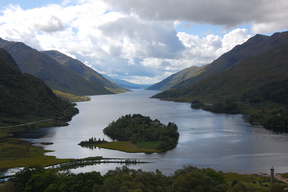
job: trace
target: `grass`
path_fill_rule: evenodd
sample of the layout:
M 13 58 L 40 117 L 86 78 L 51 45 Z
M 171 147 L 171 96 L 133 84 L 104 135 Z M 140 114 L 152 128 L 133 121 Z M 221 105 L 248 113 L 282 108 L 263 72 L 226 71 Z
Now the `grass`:
M 31 165 L 38 164 L 44 166 L 54 165 L 57 164 L 69 161 L 69 159 L 57 159 L 53 156 L 45 156 L 44 154 L 46 151 L 42 148 L 36 147 L 31 144 L 31 143 L 15 138 L 1 138 L 0 143 L 0 169 L 4 169 L 16 167 L 23 167 Z
M 140 148 L 153 149 L 157 149 L 158 145 L 159 147 L 160 141 L 155 141 L 153 142 L 140 142 L 135 144 L 136 147 Z
M 254 192 L 267 192 L 271 190 L 268 187 L 262 186 L 259 184 L 265 185 L 266 183 L 269 187 L 270 183 L 270 177 L 266 176 L 259 175 L 255 174 L 247 174 L 229 173 L 224 173 L 225 181 L 226 181 L 228 185 L 232 185 L 233 182 L 238 181 L 242 183 L 249 189 Z
M 69 93 L 65 93 L 57 90 L 53 90 L 54 93 L 59 97 L 64 100 L 71 102 L 77 102 L 86 101 L 90 101 L 90 98 L 89 97 L 77 96 Z
M 120 141 L 118 142 L 110 142 L 102 144 L 96 144 L 97 147 L 102 148 L 116 150 L 122 151 L 130 153 L 159 153 L 160 151 L 155 149 L 145 148 L 140 148 L 133 144 L 129 142 L 124 142 Z

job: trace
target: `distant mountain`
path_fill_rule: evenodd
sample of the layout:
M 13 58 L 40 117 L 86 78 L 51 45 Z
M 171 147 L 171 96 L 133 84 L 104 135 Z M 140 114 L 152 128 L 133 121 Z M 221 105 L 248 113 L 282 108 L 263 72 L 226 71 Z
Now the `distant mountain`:
M 12 55 L 18 65 L 23 72 L 31 74 L 45 81 L 46 84 L 53 89 L 72 94 L 77 95 L 89 95 L 106 94 L 110 94 L 113 92 L 108 90 L 102 85 L 97 82 L 92 81 L 88 79 L 82 75 L 57 62 L 56 60 L 44 53 L 42 53 L 24 44 L 25 43 L 7 41 L 0 38 L 0 46 Z
M 203 100 L 223 100 L 223 98 L 238 98 L 244 93 L 250 90 L 254 90 L 271 83 L 285 80 L 288 76 L 288 32 L 281 33 L 276 33 L 270 37 L 261 35 L 257 35 L 248 40 L 246 43 L 237 46 L 233 49 L 220 57 L 209 65 L 204 68 L 203 72 L 173 87 L 175 90 L 164 92 L 157 95 L 157 97 L 181 99 L 191 101 L 196 98 Z
M 54 59 L 59 63 L 79 74 L 83 76 L 88 80 L 95 82 L 96 82 L 102 85 L 107 89 L 114 93 L 119 93 L 127 91 L 127 90 L 109 81 L 109 80 L 105 78 L 97 72 L 80 61 L 72 58 L 64 54 L 54 50 L 50 51 L 41 51 L 44 53 L 48 55 Z
M 5 50 L 0 48 L 0 117 L 0 122 L 2 125 L 9 124 L 14 124 L 32 121 L 39 119 L 62 117 L 69 110 L 75 111 L 71 113 L 76 113 L 77 111 L 71 104 L 58 98 L 46 84 L 40 79 L 29 74 L 23 74 L 10 54 Z
M 162 90 L 162 91 L 171 89 L 171 88 L 180 83 L 190 78 L 195 76 L 200 73 L 201 73 L 201 69 L 205 68 L 203 67 L 192 66 L 170 76 L 160 82 L 153 85 L 145 89 L 150 90 Z
M 127 89 L 142 89 L 146 88 L 150 86 L 150 84 L 135 84 L 128 81 L 117 79 L 112 78 L 106 75 L 103 75 L 104 77 L 108 79 L 113 83 L 114 83 L 119 86 Z

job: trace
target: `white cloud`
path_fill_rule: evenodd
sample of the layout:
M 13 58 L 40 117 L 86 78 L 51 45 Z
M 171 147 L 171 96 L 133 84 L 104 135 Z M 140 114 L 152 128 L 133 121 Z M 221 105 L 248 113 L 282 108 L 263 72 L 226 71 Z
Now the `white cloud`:
M 185 62 L 187 67 L 194 65 L 199 66 L 210 63 L 211 62 L 224 53 L 230 50 L 237 45 L 244 43 L 247 39 L 251 37 L 248 33 L 247 29 L 241 29 L 237 28 L 226 34 L 222 38 L 217 35 L 207 35 L 206 37 L 200 38 L 199 36 L 195 35 L 188 34 L 183 32 L 179 32 L 178 35 L 179 39 L 182 41 L 186 48 L 186 49 L 183 53 L 183 60 L 184 58 L 188 61 Z
M 217 24 L 228 27 L 247 22 L 253 23 L 253 31 L 268 31 L 272 28 L 281 28 L 284 24 L 282 17 L 286 16 L 285 7 L 285 1 L 279 0 L 279 7 L 272 10 L 261 4 L 267 0 L 243 1 L 235 2 L 230 0 L 218 1 L 195 0 L 191 1 L 183 0 L 160 1 L 142 0 L 123 0 L 119 1 L 109 0 L 105 1 L 97 0 L 83 0 L 75 1 L 65 0 L 59 5 L 52 4 L 42 7 L 24 10 L 19 5 L 11 5 L 5 8 L 0 16 L 0 34 L 3 39 L 23 42 L 32 47 L 41 50 L 57 50 L 80 60 L 93 67 L 98 71 L 103 73 L 135 82 L 150 83 L 162 80 L 173 73 L 193 65 L 201 65 L 209 63 L 236 45 L 245 42 L 250 36 L 248 30 L 239 28 L 216 34 L 208 34 L 204 36 L 193 35 L 186 32 L 177 32 L 176 27 L 184 20 L 194 22 Z M 259 13 L 265 9 L 267 16 Z M 265 22 L 268 17 L 270 22 Z M 256 3 L 260 3 L 256 9 Z M 269 23 L 275 24 L 269 27 Z M 273 18 L 269 17 L 274 13 Z
M 288 0 L 282 0 L 273 1 L 269 0 L 244 0 L 240 1 L 230 0 L 172 0 L 169 1 L 165 0 L 158 0 L 156 1 L 148 0 L 105 0 L 115 7 L 115 10 L 119 10 L 125 12 L 130 12 L 152 20 L 182 20 L 197 23 L 201 23 L 225 26 L 227 28 L 231 28 L 243 24 L 249 24 L 253 23 L 255 33 L 261 33 L 272 32 L 283 28 L 287 29 L 288 5 Z M 262 26 L 258 26 L 259 23 Z M 279 27 L 275 27 L 276 24 Z

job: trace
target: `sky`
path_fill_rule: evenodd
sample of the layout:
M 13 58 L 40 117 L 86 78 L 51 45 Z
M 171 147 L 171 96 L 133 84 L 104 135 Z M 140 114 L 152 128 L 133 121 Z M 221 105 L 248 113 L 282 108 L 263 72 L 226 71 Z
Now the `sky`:
M 191 66 L 202 66 L 211 62 L 237 45 L 241 44 L 256 34 L 270 35 L 274 33 L 288 30 L 288 0 L 282 0 L 220 0 L 109 0 L 0 0 L 0 37 L 6 40 L 23 42 L 27 45 L 40 51 L 45 50 L 57 50 L 84 63 L 93 68 L 98 72 L 114 78 L 121 79 L 140 84 L 152 84 L 160 81 L 172 74 Z

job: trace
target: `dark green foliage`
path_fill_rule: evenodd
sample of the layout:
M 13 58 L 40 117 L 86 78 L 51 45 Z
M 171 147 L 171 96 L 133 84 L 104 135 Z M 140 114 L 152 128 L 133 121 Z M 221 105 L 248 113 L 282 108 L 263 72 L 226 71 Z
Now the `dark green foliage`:
M 251 103 L 258 103 L 264 100 L 269 100 L 276 103 L 288 105 L 288 79 L 285 79 L 285 80 L 278 82 L 273 82 L 256 90 L 251 90 L 243 94 L 242 99 L 242 100 L 247 101 Z
M 240 113 L 240 111 L 237 103 L 235 103 L 228 101 L 226 101 L 222 103 L 217 103 L 210 105 L 206 105 L 202 108 L 205 110 L 210 111 L 216 113 L 225 113 L 236 114 Z
M 288 79 L 283 80 L 285 81 L 275 82 L 271 83 L 256 90 L 251 90 L 243 94 L 241 100 L 245 102 L 248 102 L 253 105 L 259 104 L 263 103 L 267 101 L 275 103 L 279 105 L 279 109 L 268 112 L 263 111 L 263 113 L 250 115 L 248 120 L 261 122 L 264 127 L 272 130 L 278 132 L 288 132 Z
M 103 137 L 102 141 L 99 137 L 99 139 L 91 137 L 92 138 L 90 138 L 87 140 L 82 141 L 78 144 L 82 146 L 88 145 L 99 144 L 107 143 L 106 139 L 105 141 Z
M 192 191 L 199 192 L 205 191 L 216 192 L 227 191 L 227 186 L 224 179 L 224 174 L 221 172 L 217 172 L 214 170 L 209 168 L 205 169 L 200 169 L 193 167 L 190 166 L 183 169 L 176 171 L 172 177 L 173 182 L 171 187 L 172 191 L 183 192 L 188 192 Z
M 0 87 L 1 91 L 0 96 L 0 121 L 4 122 L 6 118 L 7 119 L 11 119 L 11 118 L 24 120 L 29 121 L 37 119 L 51 118 L 55 118 L 62 117 L 62 120 L 70 120 L 72 116 L 79 111 L 75 108 L 69 103 L 58 98 L 46 84 L 41 80 L 33 76 L 28 74 L 24 74 L 16 67 L 17 65 L 10 55 L 10 60 L 8 59 L 9 55 L 7 52 L 1 49 L 0 54 Z
M 193 100 L 191 103 L 191 108 L 196 109 L 200 109 L 204 107 L 205 105 L 205 104 L 198 100 Z
M 283 192 L 287 191 L 287 185 L 283 183 L 273 183 L 273 186 L 272 184 L 270 192 Z
M 69 191 L 86 192 L 93 191 L 94 186 L 103 184 L 103 177 L 98 172 L 82 173 L 76 175 L 68 172 L 61 172 L 59 173 L 55 170 L 46 170 L 42 167 L 38 166 L 33 166 L 22 169 L 23 170 L 16 174 L 15 178 L 12 181 L 17 192 L 59 192 L 71 192 Z
M 166 126 L 156 119 L 151 121 L 150 117 L 144 116 L 140 114 L 132 114 L 134 115 L 129 114 L 120 118 L 115 122 L 110 123 L 109 126 L 104 129 L 103 132 L 111 137 L 111 138 L 119 140 L 129 140 L 133 143 L 149 142 L 160 141 L 159 145 L 156 149 L 163 150 L 167 150 L 173 148 L 177 145 L 179 136 L 177 125 L 173 123 L 169 122 L 167 126 Z
M 58 172 L 55 170 L 46 170 L 42 167 L 36 166 L 33 166 L 26 168 L 16 174 L 15 178 L 11 180 L 13 185 L 12 186 L 14 192 L 69 192 L 73 191 L 82 192 L 111 192 L 109 191 L 118 192 L 136 191 L 149 192 L 170 192 L 174 191 L 181 192 L 188 192 L 192 191 L 199 192 L 209 191 L 210 192 L 221 192 L 228 191 L 229 187 L 225 182 L 224 177 L 222 172 L 217 172 L 214 170 L 209 168 L 205 169 L 200 169 L 193 167 L 186 167 L 177 171 L 172 176 L 165 176 L 158 169 L 154 172 L 145 172 L 140 169 L 136 170 L 133 170 L 126 167 L 118 168 L 108 171 L 103 177 L 97 172 L 75 174 L 68 172 Z
M 195 101 L 192 101 L 191 106 L 193 109 L 201 109 L 209 111 L 216 113 L 226 113 L 235 114 L 240 113 L 240 110 L 237 103 L 234 103 L 228 100 L 222 103 L 209 104 L 205 104 L 197 100 L 193 100 Z

